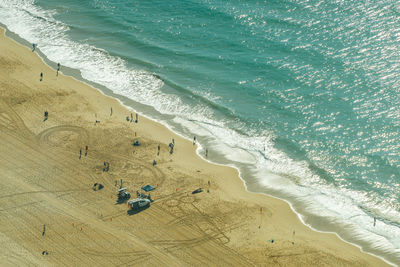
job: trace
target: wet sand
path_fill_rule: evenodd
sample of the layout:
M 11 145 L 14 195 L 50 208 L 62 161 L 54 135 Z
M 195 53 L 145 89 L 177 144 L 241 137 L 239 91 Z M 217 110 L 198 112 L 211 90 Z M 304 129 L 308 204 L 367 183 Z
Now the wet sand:
M 88 266 L 155 266 L 245 266 L 386 266 L 385 262 L 339 239 L 336 235 L 316 232 L 304 226 L 286 202 L 268 196 L 247 192 L 235 169 L 211 164 L 197 156 L 192 141 L 179 137 L 160 124 L 140 116 L 138 123 L 125 121 L 132 114 L 116 100 L 73 78 L 60 74 L 43 63 L 39 56 L 5 36 L 2 29 L 0 35 L 0 122 L 0 241 L 1 245 L 0 262 L 6 266 L 39 266 L 49 265 Z M 134 197 L 143 185 L 150 184 L 158 188 L 150 193 L 154 201 L 149 208 L 129 214 L 127 203 L 117 204 L 117 192 L 121 178 Z M 175 142 L 174 154 L 170 155 L 168 145 L 173 138 Z M 96 182 L 105 185 L 103 189 L 94 191 L 92 187 Z M 108 172 L 103 171 L 105 161 L 111 165 Z M 203 188 L 203 193 L 191 194 L 196 188 Z M 141 146 L 131 145 L 138 139 Z M 50 115 L 44 122 L 44 111 Z M 160 156 L 156 154 L 160 144 Z M 85 157 L 85 146 L 89 151 Z M 43 224 L 47 230 L 43 235 Z M 40 82 L 41 71 L 44 78 Z M 46 250 L 49 255 L 41 255 Z M 114 112 L 110 117 L 111 106 Z

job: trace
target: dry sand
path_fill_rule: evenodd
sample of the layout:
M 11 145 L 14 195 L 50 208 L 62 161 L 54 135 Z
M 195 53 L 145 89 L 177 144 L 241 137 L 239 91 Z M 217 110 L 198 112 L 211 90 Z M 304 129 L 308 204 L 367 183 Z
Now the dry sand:
M 1 266 L 65 265 L 69 266 L 112 265 L 131 266 L 233 266 L 253 265 L 268 266 L 386 266 L 384 262 L 339 239 L 336 235 L 316 232 L 303 225 L 285 202 L 263 195 L 247 192 L 235 169 L 210 164 L 198 157 L 192 142 L 181 138 L 159 124 L 139 116 L 139 123 L 127 122 L 125 118 L 131 113 L 116 100 L 83 83 L 61 74 L 57 77 L 55 71 L 43 63 L 39 56 L 5 36 L 2 29 L 0 35 L 0 218 Z M 120 178 L 133 194 L 145 184 L 151 184 L 158 187 L 151 194 L 155 202 L 147 209 L 135 214 L 127 215 L 127 204 L 116 204 L 116 192 Z M 176 145 L 174 154 L 170 155 L 168 145 L 174 137 Z M 97 191 L 91 190 L 94 183 L 103 183 L 104 189 Z M 79 149 L 84 153 L 86 144 L 89 148 L 88 155 L 79 159 Z M 110 162 L 110 172 L 102 172 L 104 161 Z M 204 192 L 194 195 L 190 192 L 201 186 Z M 137 148 L 131 145 L 136 138 L 143 144 Z M 43 122 L 45 109 L 49 112 L 49 120 Z M 44 75 L 43 82 L 39 81 L 41 71 Z M 157 156 L 158 143 L 162 152 Z M 44 223 L 47 231 L 42 236 Z M 151 166 L 155 158 L 158 165 Z M 49 255 L 42 255 L 42 251 L 47 251 Z M 110 117 L 110 106 L 114 113 Z

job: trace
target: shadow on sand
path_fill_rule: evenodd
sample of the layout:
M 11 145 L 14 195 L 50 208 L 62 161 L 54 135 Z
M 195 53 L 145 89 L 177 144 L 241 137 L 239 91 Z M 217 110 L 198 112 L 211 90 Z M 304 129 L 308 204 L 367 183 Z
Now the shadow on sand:
M 126 202 L 130 199 L 120 199 L 116 201 L 115 205 L 120 205 L 121 204 L 128 203 Z
M 127 213 L 130 217 L 131 216 L 141 212 L 142 211 L 143 211 L 149 208 L 151 206 L 149 205 L 141 208 L 140 208 L 128 210 Z

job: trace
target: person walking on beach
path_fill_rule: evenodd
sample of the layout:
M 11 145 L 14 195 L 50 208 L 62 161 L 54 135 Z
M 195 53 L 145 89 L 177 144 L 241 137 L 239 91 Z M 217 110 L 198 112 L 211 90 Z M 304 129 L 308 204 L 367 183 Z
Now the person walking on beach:
M 205 153 L 205 157 L 208 157 L 208 149 L 206 149 Z
M 42 236 L 44 236 L 45 235 L 46 227 L 44 223 L 43 227 Z
M 60 69 L 60 63 L 57 64 L 57 69 L 56 76 L 58 76 L 58 73 Z
M 80 154 L 79 159 L 81 159 L 82 153 L 82 149 L 80 149 Z
M 292 245 L 294 245 L 295 241 L 295 230 L 293 230 L 293 236 Z
M 135 123 L 138 123 L 138 114 L 137 113 L 135 114 L 136 118 Z
M 131 113 L 130 117 L 131 117 L 130 121 L 132 124 L 133 120 L 133 114 Z
M 103 172 L 108 172 L 109 170 L 109 166 L 110 166 L 108 162 L 104 161 L 104 165 Z
M 373 225 L 375 228 L 376 224 L 376 217 L 374 217 L 374 221 Z
M 85 151 L 85 156 L 87 156 L 88 152 L 88 146 L 86 144 Z
M 196 143 L 196 136 L 194 136 L 193 143 L 194 146 Z
M 46 121 L 48 118 L 48 113 L 46 110 L 44 113 L 44 120 L 42 121 Z
M 34 52 L 36 48 L 36 44 L 34 43 L 32 43 L 32 52 Z
M 159 156 L 160 152 L 160 145 L 158 145 L 158 149 L 157 156 Z
M 40 76 L 40 81 L 44 80 L 43 79 L 43 73 L 41 71 Z
M 112 116 L 113 112 L 113 110 L 111 106 L 110 112 L 110 116 Z

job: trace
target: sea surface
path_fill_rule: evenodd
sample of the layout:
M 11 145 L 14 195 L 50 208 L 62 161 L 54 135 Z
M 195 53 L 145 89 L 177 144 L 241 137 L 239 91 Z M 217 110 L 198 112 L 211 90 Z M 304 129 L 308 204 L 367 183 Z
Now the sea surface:
M 0 21 L 10 30 L 31 43 L 36 43 L 49 60 L 80 71 L 83 78 L 107 87 L 116 94 L 129 98 L 150 108 L 138 111 L 169 126 L 173 130 L 189 138 L 196 136 L 200 143 L 198 152 L 203 158 L 207 147 L 209 160 L 234 166 L 240 170 L 241 176 L 249 190 L 271 194 L 289 201 L 303 222 L 319 230 L 337 232 L 340 237 L 390 261 L 400 265 L 400 2 L 387 0 L 354 1 L 336 0 L 229 0 L 150 0 L 146 1 L 124 0 L 0 0 Z

